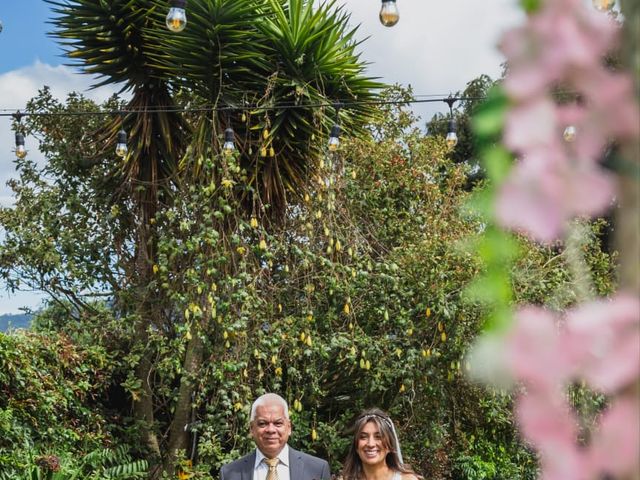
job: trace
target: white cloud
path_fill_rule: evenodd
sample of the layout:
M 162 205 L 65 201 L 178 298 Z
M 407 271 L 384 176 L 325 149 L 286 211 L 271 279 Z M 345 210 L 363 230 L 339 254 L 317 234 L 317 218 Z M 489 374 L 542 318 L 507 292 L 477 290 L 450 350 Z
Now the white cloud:
M 13 110 L 23 109 L 27 101 L 34 96 L 45 85 L 51 88 L 53 96 L 63 100 L 71 91 L 82 92 L 89 98 L 99 102 L 105 100 L 114 92 L 113 88 L 103 88 L 90 90 L 91 84 L 95 82 L 95 78 L 85 75 L 79 74 L 77 70 L 62 65 L 53 66 L 37 61 L 32 65 L 15 70 L 0 75 L 0 92 L 2 92 L 3 103 L 2 108 Z
M 378 19 L 380 0 L 342 0 L 346 8 L 350 12 L 353 26 L 360 25 L 358 39 L 368 38 L 361 46 L 364 59 L 373 63 L 369 68 L 369 74 L 382 77 L 385 82 L 412 86 L 416 95 L 444 95 L 464 89 L 466 83 L 484 73 L 496 78 L 500 75 L 503 58 L 495 46 L 505 30 L 520 23 L 524 17 L 516 0 L 451 0 L 443 1 L 419 0 L 396 0 L 401 15 L 398 24 L 390 28 L 382 26 Z M 415 105 L 414 110 L 426 120 L 435 112 L 447 110 L 445 105 L 437 104 Z
M 80 74 L 74 69 L 64 66 L 53 66 L 37 61 L 32 65 L 0 74 L 0 89 L 2 101 L 0 108 L 7 109 L 3 113 L 14 112 L 18 110 L 24 111 L 26 103 L 38 94 L 39 90 L 46 86 L 50 88 L 53 96 L 62 100 L 71 92 L 82 92 L 86 97 L 101 103 L 114 93 L 117 89 L 106 87 L 91 90 L 90 88 L 95 79 L 89 76 Z M 6 200 L 12 194 L 6 186 L 6 181 L 14 175 L 13 152 L 15 141 L 14 133 L 10 130 L 11 117 L 4 117 L 4 122 L 0 123 L 0 205 L 9 206 L 13 202 Z M 43 160 L 36 147 L 35 140 L 28 137 L 24 140 L 30 157 L 38 161 Z
M 17 110 L 24 111 L 26 103 L 38 93 L 45 85 L 50 87 L 52 94 L 61 100 L 65 99 L 70 92 L 81 92 L 87 97 L 101 103 L 114 93 L 117 89 L 105 87 L 98 89 L 90 90 L 90 85 L 96 81 L 89 76 L 80 74 L 74 69 L 63 66 L 53 66 L 37 61 L 32 65 L 0 74 L 0 98 L 2 102 L 0 108 L 13 112 Z M 11 117 L 2 117 L 0 124 L 0 206 L 9 207 L 15 202 L 11 191 L 5 184 L 10 178 L 15 176 L 14 159 L 13 153 L 15 142 L 14 134 L 11 128 Z M 35 309 L 39 307 L 43 296 L 33 292 L 18 292 L 12 295 L 2 290 L 0 283 L 0 314 L 7 313 L 16 313 L 21 307 L 26 306 Z M 37 144 L 35 139 L 27 137 L 25 141 L 30 157 L 39 162 L 43 162 L 44 158 L 37 149 Z M 0 236 L 4 233 L 0 230 Z

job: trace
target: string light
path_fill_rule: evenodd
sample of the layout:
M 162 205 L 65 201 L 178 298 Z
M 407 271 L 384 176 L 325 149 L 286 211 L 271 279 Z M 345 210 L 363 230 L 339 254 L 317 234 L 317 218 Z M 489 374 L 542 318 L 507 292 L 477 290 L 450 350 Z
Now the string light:
M 229 126 L 224 133 L 224 137 L 225 141 L 223 145 L 223 152 L 227 155 L 231 155 L 235 151 L 234 134 L 234 130 Z
M 328 147 L 329 151 L 333 152 L 337 150 L 340 144 L 340 126 L 335 123 L 332 127 L 328 143 Z
M 187 24 L 187 20 L 185 8 L 186 4 L 186 0 L 172 0 L 170 9 L 166 17 L 166 25 L 169 30 L 176 33 L 182 32 L 185 28 Z
M 127 134 L 123 127 L 122 127 L 120 131 L 118 132 L 117 137 L 117 142 L 115 152 L 117 156 L 123 158 L 127 155 L 128 151 L 127 140 Z
M 17 130 L 15 136 L 15 154 L 18 159 L 22 159 L 26 157 L 27 153 L 25 146 L 25 139 L 23 135 L 20 130 L 20 126 L 21 120 L 24 115 L 19 111 L 11 115 L 17 121 Z
M 563 138 L 567 143 L 571 143 L 575 141 L 577 135 L 577 131 L 576 127 L 572 125 L 568 125 L 564 130 L 563 134 Z
M 382 4 L 381 9 L 379 15 L 380 21 L 383 25 L 387 27 L 391 27 L 397 24 L 399 20 L 399 11 L 396 4 L 396 0 L 382 0 Z
M 340 142 L 339 112 L 341 107 L 341 103 L 337 103 L 334 105 L 336 114 L 336 120 L 334 124 L 331 129 L 328 144 L 328 148 L 330 152 L 335 152 L 339 148 Z
M 17 158 L 22 159 L 26 157 L 27 153 L 25 146 L 25 142 L 24 135 L 21 133 L 16 133 L 15 136 L 15 153 Z
M 443 101 L 448 103 L 458 101 L 482 100 L 486 97 L 468 97 L 444 98 L 433 95 L 422 95 L 416 97 L 433 97 L 431 98 L 416 98 L 412 100 L 364 100 L 342 101 L 338 103 L 320 103 L 310 104 L 282 103 L 269 106 L 245 105 L 241 107 L 229 106 L 213 106 L 205 105 L 187 108 L 179 107 L 147 107 L 143 109 L 133 109 L 110 111 L 41 112 L 9 113 L 7 109 L 0 109 L 0 117 L 11 116 L 19 122 L 22 117 L 29 116 L 41 117 L 72 116 L 106 116 L 145 113 L 184 113 L 215 112 L 226 113 L 239 110 L 246 111 L 265 111 L 318 108 L 335 107 L 337 115 L 339 108 L 381 105 L 401 105 L 438 102 Z M 124 158 L 128 154 L 127 133 L 122 127 L 117 136 L 116 154 L 120 157 Z M 334 151 L 339 147 L 341 130 L 337 120 L 331 130 L 328 149 Z M 16 132 L 16 155 L 23 159 L 27 152 L 24 146 L 24 135 Z M 225 131 L 225 142 L 222 150 L 232 147 L 235 151 L 234 131 L 230 128 Z M 261 157 L 275 156 L 275 148 L 268 142 L 259 151 Z M 263 140 L 268 140 L 271 134 L 267 125 L 262 132 Z M 450 130 L 453 134 L 456 144 L 455 125 L 450 123 Z
M 455 122 L 452 118 L 449 122 L 449 126 L 448 131 L 446 138 L 446 143 L 449 148 L 452 149 L 457 145 L 458 141 L 458 137 L 457 135 Z
M 448 124 L 448 131 L 445 139 L 447 145 L 449 149 L 453 149 L 457 145 L 458 141 L 457 131 L 456 124 L 453 114 L 453 105 L 459 98 L 449 97 L 443 101 L 448 104 L 450 111 L 450 116 Z

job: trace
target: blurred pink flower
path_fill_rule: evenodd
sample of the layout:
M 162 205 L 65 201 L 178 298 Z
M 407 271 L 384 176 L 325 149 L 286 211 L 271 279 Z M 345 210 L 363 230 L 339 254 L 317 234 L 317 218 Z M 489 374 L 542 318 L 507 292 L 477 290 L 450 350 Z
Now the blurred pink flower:
M 569 312 L 564 318 L 540 307 L 525 307 L 517 312 L 513 326 L 505 339 L 504 356 L 511 374 L 522 383 L 524 392 L 517 400 L 516 414 L 523 436 L 541 454 L 542 478 L 554 480 L 598 480 L 603 474 L 622 475 L 637 471 L 640 446 L 640 403 L 635 393 L 619 395 L 602 417 L 590 444 L 578 445 L 578 420 L 568 404 L 565 389 L 573 382 L 586 381 L 588 385 L 610 394 L 622 392 L 636 380 L 640 371 L 640 298 L 622 294 L 611 299 L 589 302 Z
M 640 111 L 634 95 L 634 88 L 632 80 L 629 76 L 617 73 L 612 73 L 603 69 L 599 69 L 587 75 L 579 75 L 575 80 L 575 85 L 589 97 L 589 107 L 593 121 L 602 135 L 626 140 L 640 135 Z
M 506 32 L 499 46 L 507 59 L 509 71 L 503 85 L 513 104 L 506 118 L 503 142 L 520 158 L 499 190 L 495 211 L 498 224 L 522 231 L 538 241 L 550 242 L 561 236 L 572 217 L 601 214 L 613 202 L 614 177 L 599 166 L 604 149 L 611 141 L 632 139 L 640 136 L 640 112 L 630 76 L 608 70 L 601 59 L 617 45 L 619 27 L 608 17 L 586 6 L 584 0 L 543 0 L 541 8 L 529 16 L 526 25 Z M 640 374 L 640 299 L 634 296 L 620 295 L 610 300 L 602 300 L 580 306 L 567 314 L 565 320 L 543 308 L 525 307 L 518 312 L 504 345 L 505 368 L 522 384 L 525 392 L 517 401 L 516 412 L 523 435 L 540 454 L 543 480 L 598 480 L 606 474 L 623 477 L 639 471 L 640 431 L 640 404 L 634 384 Z M 576 381 L 584 381 L 587 386 L 608 394 L 612 404 L 602 415 L 598 427 L 587 445 L 578 445 L 578 419 L 567 403 L 566 387 Z M 552 94 L 559 86 L 574 94 L 580 102 L 558 105 Z M 575 126 L 577 134 L 572 142 L 562 142 L 562 132 L 567 125 Z
M 594 436 L 589 454 L 592 474 L 592 478 L 603 478 L 604 473 L 623 479 L 626 475 L 637 474 L 640 469 L 640 409 L 637 397 L 631 396 L 615 401 L 602 416 L 598 430 Z
M 577 446 L 575 441 L 578 432 L 577 421 L 567 405 L 561 392 L 557 392 L 553 395 L 543 394 L 537 391 L 531 391 L 520 397 L 517 404 L 516 413 L 523 435 L 538 450 L 543 468 L 543 474 L 541 478 L 551 480 L 586 480 L 588 476 L 588 468 L 587 457 Z
M 580 370 L 581 377 L 588 381 L 591 386 L 606 393 L 614 393 L 635 381 L 640 373 L 640 300 L 630 295 L 621 295 L 613 299 L 586 304 L 568 314 L 565 336 L 570 340 L 570 353 L 572 360 Z
M 527 152 L 532 149 L 547 145 L 552 142 L 557 130 L 555 110 L 554 104 L 547 99 L 542 98 L 535 101 L 528 102 L 518 105 L 509 111 L 505 127 L 504 138 L 505 145 L 517 152 Z
M 598 167 L 606 144 L 615 138 L 624 139 L 640 135 L 640 114 L 629 76 L 610 72 L 603 66 L 602 57 L 616 45 L 619 29 L 613 20 L 586 6 L 581 0 L 546 0 L 539 11 L 529 17 L 525 26 L 507 31 L 499 46 L 507 58 L 509 71 L 504 83 L 505 90 L 515 103 L 507 114 L 504 132 L 504 143 L 522 159 L 513 169 L 497 198 L 496 215 L 498 222 L 505 227 L 523 231 L 534 239 L 546 242 L 554 240 L 564 232 L 567 222 L 574 217 L 600 214 L 612 204 L 614 185 L 611 174 Z M 559 84 L 581 98 L 580 104 L 557 105 L 551 93 Z M 572 124 L 578 133 L 574 141 L 569 143 L 561 141 L 563 129 Z
M 529 441 L 537 447 L 545 451 L 558 451 L 558 453 L 570 451 L 574 446 L 578 431 L 577 421 L 564 400 L 564 396 L 557 393 L 553 394 L 544 394 L 537 391 L 530 391 L 520 397 L 517 404 L 516 413 L 523 432 Z
M 561 151 L 535 150 L 515 166 L 510 176 L 501 187 L 498 195 L 495 214 L 498 221 L 501 225 L 523 231 L 536 240 L 543 242 L 552 242 L 563 232 L 568 220 L 575 216 L 599 214 L 611 205 L 615 185 L 612 176 L 597 166 L 584 163 L 567 162 Z
M 555 316 L 550 312 L 538 307 L 526 307 L 517 312 L 514 325 L 506 340 L 506 358 L 515 378 L 524 381 L 526 385 L 541 389 L 554 389 L 563 384 L 570 372 L 568 367 L 559 356 L 559 336 Z

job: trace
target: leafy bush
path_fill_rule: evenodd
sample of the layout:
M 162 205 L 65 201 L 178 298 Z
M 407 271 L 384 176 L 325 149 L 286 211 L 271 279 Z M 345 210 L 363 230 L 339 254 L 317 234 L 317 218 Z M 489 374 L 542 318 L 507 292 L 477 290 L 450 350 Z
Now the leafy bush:
M 512 422 L 510 398 L 470 384 L 463 375 L 469 367 L 465 351 L 480 330 L 485 307 L 464 296 L 464 288 L 483 267 L 466 243 L 479 236 L 484 224 L 466 211 L 468 166 L 453 162 L 442 138 L 426 136 L 414 127 L 415 119 L 400 105 L 384 105 L 368 136 L 344 140 L 341 153 L 312 158 L 318 172 L 279 222 L 272 223 L 265 203 L 246 211 L 247 174 L 232 158 L 201 158 L 201 176 L 185 184 L 153 218 L 156 250 L 144 295 L 154 299 L 152 320 L 144 318 L 127 279 L 114 288 L 112 302 L 101 308 L 77 303 L 69 315 L 55 310 L 35 322 L 47 335 L 25 333 L 4 342 L 26 342 L 5 348 L 9 352 L 24 349 L 25 357 L 13 353 L 7 365 L 19 365 L 21 384 L 0 373 L 0 425 L 11 437 L 7 445 L 51 445 L 52 439 L 63 438 L 63 451 L 90 451 L 112 441 L 109 430 L 122 434 L 124 444 L 147 445 L 140 440 L 154 435 L 164 452 L 168 447 L 165 432 L 175 428 L 186 435 L 177 457 L 194 463 L 190 471 L 199 479 L 253 447 L 247 431 L 251 400 L 265 391 L 278 391 L 290 402 L 293 425 L 292 445 L 328 458 L 337 470 L 349 444 L 347 430 L 359 410 L 375 405 L 390 411 L 398 426 L 404 453 L 415 468 L 429 478 L 532 478 L 537 471 L 535 459 L 519 441 Z M 77 192 L 55 192 L 31 179 L 38 174 L 25 166 L 22 191 L 30 195 L 17 201 L 17 211 L 3 217 L 15 245 L 46 245 L 59 225 L 37 212 L 50 211 L 52 198 L 79 225 L 83 216 L 91 216 L 108 237 L 109 225 L 127 226 L 127 202 L 106 208 L 104 198 L 82 189 L 82 208 L 77 208 Z M 521 242 L 513 280 L 517 298 L 541 303 L 552 296 L 557 305 L 568 305 L 574 298 L 562 256 L 552 249 Z M 65 230 L 65 245 L 80 245 L 85 257 L 52 256 L 60 260 L 52 267 L 61 279 L 69 269 L 85 281 L 98 247 L 91 231 Z M 601 289 L 606 290 L 611 283 L 608 257 L 600 253 L 595 236 L 586 246 Z M 132 406 L 146 400 L 152 399 L 154 421 L 146 425 L 152 435 L 140 437 L 139 424 L 126 421 Z M 102 278 L 135 276 L 136 272 L 116 270 L 119 266 L 101 265 Z M 126 258 L 131 242 L 123 241 L 117 254 L 105 246 L 105 258 Z M 117 415 L 106 419 L 87 406 L 98 402 Z M 41 258 L 36 250 L 29 256 L 19 255 L 36 272 Z M 58 381 L 43 386 L 37 371 L 51 372 Z M 409 99 L 408 92 L 393 90 L 389 99 Z M 42 408 L 28 409 L 31 390 Z M 33 243 L 18 241 L 25 232 L 38 237 Z M 75 421 L 93 414 L 96 418 L 77 427 Z M 145 362 L 148 370 L 141 381 L 139 366 Z M 186 413 L 176 421 L 175 412 L 186 405 Z M 119 396 L 105 395 L 105 387 L 119 391 Z M 6 392 L 10 391 L 23 401 L 16 403 Z
M 129 445 L 121 445 L 114 449 L 108 448 L 114 441 L 102 404 L 107 386 L 112 379 L 114 363 L 108 353 L 99 344 L 78 346 L 64 333 L 41 333 L 20 330 L 5 334 L 0 333 L 0 479 L 51 479 L 63 480 L 76 478 L 107 479 L 143 478 L 148 464 L 143 460 L 135 460 L 129 455 Z

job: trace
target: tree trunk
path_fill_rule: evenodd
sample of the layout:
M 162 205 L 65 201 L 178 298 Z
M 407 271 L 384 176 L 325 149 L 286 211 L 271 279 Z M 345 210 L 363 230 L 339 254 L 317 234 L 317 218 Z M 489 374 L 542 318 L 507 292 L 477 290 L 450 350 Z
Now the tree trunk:
M 141 381 L 142 388 L 142 392 L 139 399 L 133 401 L 134 418 L 142 425 L 144 441 L 154 457 L 159 461 L 161 457 L 161 452 L 159 442 L 156 434 L 153 429 L 154 419 L 153 393 L 150 379 L 152 368 L 152 363 L 150 359 L 150 352 L 145 351 L 136 369 L 136 378 Z M 145 346 L 147 342 L 146 328 L 148 323 L 143 317 L 139 322 L 137 341 Z
M 155 239 L 147 227 L 155 209 L 144 206 L 144 202 L 140 202 L 142 205 L 140 209 L 141 224 L 138 228 L 136 257 L 134 263 L 137 275 L 135 300 L 137 304 L 137 322 L 133 344 L 142 350 L 142 355 L 135 371 L 135 375 L 143 389 L 138 399 L 134 398 L 133 405 L 134 420 L 141 426 L 143 438 L 150 453 L 150 478 L 159 478 L 161 473 L 161 466 L 162 453 L 157 434 L 154 430 L 155 416 L 155 410 L 153 400 L 153 386 L 151 380 L 153 367 L 152 354 L 148 348 L 148 329 L 157 319 L 158 309 L 154 307 L 153 299 L 149 298 L 150 293 L 148 287 L 153 275 L 153 264 Z
M 188 341 L 184 361 L 180 386 L 174 414 L 169 433 L 168 450 L 164 463 L 164 470 L 170 477 L 174 476 L 175 464 L 179 451 L 188 449 L 189 432 L 185 429 L 190 422 L 190 418 L 192 407 L 192 398 L 194 391 L 194 381 L 198 376 L 203 360 L 204 345 L 201 336 L 202 329 L 195 320 L 191 326 L 190 333 L 191 337 Z

